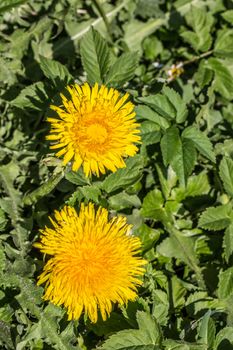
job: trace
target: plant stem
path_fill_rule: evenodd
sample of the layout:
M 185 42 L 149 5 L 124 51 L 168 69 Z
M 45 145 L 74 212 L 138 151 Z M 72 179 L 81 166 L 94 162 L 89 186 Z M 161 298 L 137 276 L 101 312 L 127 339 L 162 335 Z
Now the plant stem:
M 96 8 L 103 20 L 105 24 L 109 37 L 111 42 L 113 42 L 113 38 L 112 37 L 110 25 L 108 19 L 102 6 L 99 1 L 100 0 L 93 0 L 93 4 Z
M 196 56 L 189 60 L 183 62 L 182 65 L 182 66 L 190 64 L 197 61 L 210 55 L 213 53 L 213 50 L 210 50 L 198 56 Z

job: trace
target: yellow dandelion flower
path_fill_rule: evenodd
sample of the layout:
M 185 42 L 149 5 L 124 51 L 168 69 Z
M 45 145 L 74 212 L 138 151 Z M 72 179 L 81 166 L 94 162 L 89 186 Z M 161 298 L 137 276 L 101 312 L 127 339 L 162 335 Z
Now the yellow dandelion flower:
M 139 129 L 135 119 L 134 104 L 126 100 L 130 97 L 127 92 L 122 98 L 116 89 L 111 88 L 109 89 L 103 85 L 99 87 L 97 83 L 91 88 L 86 82 L 83 86 L 76 85 L 67 87 L 70 96 L 70 100 L 61 94 L 63 106 L 59 107 L 52 105 L 50 108 L 57 112 L 59 118 L 46 118 L 51 124 L 51 132 L 46 139 L 57 142 L 51 146 L 51 149 L 60 149 L 56 154 L 57 157 L 63 157 L 63 166 L 72 160 L 72 170 L 77 171 L 82 164 L 85 175 L 88 176 L 93 173 L 98 176 L 105 173 L 107 169 L 114 172 L 119 168 L 125 167 L 125 163 L 123 157 L 134 156 L 138 149 L 134 143 L 140 142 Z
M 125 217 L 115 217 L 109 220 L 107 210 L 100 207 L 96 212 L 92 202 L 85 206 L 82 202 L 79 215 L 73 207 L 65 206 L 60 212 L 55 210 L 55 220 L 50 218 L 53 228 L 45 228 L 42 232 L 41 241 L 34 245 L 43 252 L 52 256 L 46 264 L 43 271 L 38 280 L 38 285 L 46 283 L 44 299 L 48 300 L 57 305 L 64 305 L 67 310 L 69 320 L 79 318 L 83 311 L 93 322 L 97 322 L 98 309 L 104 321 L 109 316 L 113 303 L 125 304 L 130 300 L 135 300 L 137 293 L 137 287 L 142 284 L 139 277 L 144 274 L 144 266 L 147 262 L 138 256 L 141 245 L 140 239 L 129 234 L 132 225 L 127 225 Z

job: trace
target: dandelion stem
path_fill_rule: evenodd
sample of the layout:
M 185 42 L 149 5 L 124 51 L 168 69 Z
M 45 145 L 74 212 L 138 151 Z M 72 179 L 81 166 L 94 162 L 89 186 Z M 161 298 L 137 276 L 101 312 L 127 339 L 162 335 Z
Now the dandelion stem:
M 111 32 L 110 24 L 103 8 L 99 1 L 100 0 L 93 0 L 93 3 L 103 20 L 105 24 L 109 37 L 111 42 L 113 42 L 113 40 Z

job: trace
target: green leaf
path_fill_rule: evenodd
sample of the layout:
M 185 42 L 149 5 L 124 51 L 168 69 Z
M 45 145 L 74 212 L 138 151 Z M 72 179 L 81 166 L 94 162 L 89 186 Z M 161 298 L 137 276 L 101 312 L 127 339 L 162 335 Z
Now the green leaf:
M 113 311 L 112 311 L 109 317 L 104 321 L 100 318 L 97 323 L 94 323 L 88 322 L 88 329 L 91 329 L 94 333 L 100 337 L 100 336 L 107 335 L 110 333 L 112 333 L 126 329 L 129 327 L 129 324 L 122 314 L 119 314 Z
M 106 42 L 99 33 L 92 27 L 84 37 L 82 38 L 80 46 L 80 51 L 81 55 L 82 63 L 87 74 L 88 81 L 90 84 L 94 84 L 96 82 L 100 84 L 103 83 L 105 75 L 107 73 L 110 61 L 110 52 L 108 46 Z
M 223 245 L 226 258 L 226 261 L 229 262 L 229 260 L 233 252 L 233 224 L 232 222 L 228 228 L 227 228 L 225 232 L 224 237 Z
M 227 157 L 224 157 L 221 162 L 220 165 L 219 169 L 220 169 L 219 173 L 221 178 L 223 182 L 224 187 L 227 193 L 233 198 L 233 160 Z
M 188 176 L 193 170 L 196 158 L 196 152 L 193 144 L 188 140 L 182 140 L 180 137 L 178 127 L 174 126 L 168 129 L 167 129 L 164 135 L 161 140 L 161 148 L 164 164 L 166 166 L 170 164 L 177 175 L 179 179 L 182 186 L 185 186 Z
M 136 106 L 135 110 L 137 115 L 137 118 L 141 119 L 145 119 L 157 124 L 159 126 L 163 129 L 167 129 L 170 125 L 170 124 L 165 118 L 161 116 L 156 112 L 149 107 L 144 105 L 138 105 L 140 106 Z
M 137 311 L 137 319 L 139 330 L 132 329 L 128 330 L 121 331 L 109 337 L 99 349 L 104 350 L 157 350 L 161 349 L 160 345 L 162 338 L 161 330 L 155 319 L 152 318 L 150 314 L 146 313 L 147 312 Z
M 218 304 L 218 301 L 209 296 L 207 292 L 201 291 L 196 291 L 192 293 L 188 295 L 188 297 L 185 304 L 186 306 L 186 310 L 190 316 L 192 315 L 196 315 L 200 314 L 200 310 L 203 315 L 206 310 L 217 308 L 216 307 L 216 301 Z
M 131 51 L 141 51 L 141 44 L 144 38 L 146 38 L 151 34 L 157 29 L 164 25 L 169 20 L 166 18 L 157 18 L 159 19 L 150 20 L 146 22 L 144 22 L 134 19 L 127 23 L 126 23 L 124 27 L 125 31 L 124 41 L 128 47 Z M 137 33 L 137 40 L 135 40 L 135 33 Z
M 143 48 L 145 56 L 145 58 L 152 61 L 155 60 L 156 57 L 163 52 L 163 46 L 161 42 L 158 38 L 154 36 L 150 36 L 143 41 Z
M 158 175 L 159 180 L 161 187 L 161 189 L 165 198 L 168 199 L 172 188 L 176 185 L 177 181 L 177 177 L 174 171 L 171 166 L 167 167 L 169 168 L 165 170 L 157 164 L 156 163 L 156 168 Z
M 122 210 L 122 209 L 134 207 L 135 208 L 140 207 L 141 203 L 141 202 L 138 196 L 136 195 L 130 195 L 125 192 L 122 192 L 120 193 L 110 197 L 109 200 L 110 207 L 115 210 Z
M 164 85 L 163 92 L 173 106 L 175 110 L 175 114 L 176 122 L 179 123 L 183 123 L 186 119 L 188 112 L 186 105 L 184 101 L 180 95 L 174 90 Z
M 162 255 L 171 258 L 175 258 L 181 260 L 193 269 L 192 264 L 192 257 L 195 262 L 195 265 L 197 260 L 194 253 L 194 239 L 191 237 L 186 237 L 181 233 L 177 232 L 176 235 L 170 235 L 170 237 L 165 238 L 157 247 L 157 252 Z
M 217 335 L 215 340 L 213 350 L 227 350 L 226 346 L 228 346 L 230 350 L 231 349 L 233 344 L 233 327 L 226 327 L 222 329 L 221 329 Z
M 226 270 L 222 272 L 220 272 L 219 278 L 218 291 L 218 295 L 220 299 L 225 299 L 229 297 L 233 294 L 233 267 L 231 267 Z
M 219 56 L 224 58 L 229 57 L 233 57 L 233 50 L 232 46 L 233 38 L 233 29 L 226 28 L 226 29 L 219 30 L 217 34 L 217 37 L 214 48 L 214 53 Z
M 191 9 L 185 17 L 188 24 L 193 30 L 193 31 L 188 30 L 181 33 L 182 38 L 192 46 L 196 51 L 200 51 L 205 52 L 210 48 L 212 42 L 212 38 L 210 32 L 212 26 L 214 22 L 213 17 L 211 13 L 207 12 L 206 8 L 204 7 L 191 6 Z
M 93 185 L 86 185 L 88 186 L 83 186 L 79 188 L 79 190 L 82 194 L 85 199 L 89 201 L 89 200 L 93 200 L 94 202 L 98 202 L 98 199 L 101 194 L 101 192 L 99 188 L 97 186 Z
M 58 333 L 58 323 L 57 319 L 64 315 L 62 309 L 51 304 L 49 304 L 41 315 L 40 322 L 41 324 L 43 337 L 46 337 L 50 344 L 54 345 L 60 350 L 82 350 L 78 347 L 74 347 L 65 339 Z
M 158 94 L 156 95 L 152 95 L 144 97 L 139 97 L 138 100 L 151 108 L 160 116 L 167 119 L 167 120 L 171 120 L 176 118 L 176 110 L 175 108 L 166 95 L 162 94 Z
M 232 71 L 228 66 L 226 61 L 215 58 L 209 58 L 207 64 L 206 62 L 207 66 L 208 67 L 214 71 L 215 76 L 214 83 L 214 87 L 215 91 L 219 92 L 223 97 L 229 100 L 231 100 L 233 92 L 233 76 Z
M 194 241 L 193 237 L 187 237 L 175 228 L 174 222 L 169 222 L 168 220 L 163 223 L 166 229 L 169 233 L 169 237 L 162 241 L 162 242 L 157 248 L 158 253 L 165 256 L 172 258 L 174 257 L 184 262 L 188 265 L 191 270 L 195 271 L 197 281 L 201 288 L 205 288 L 205 284 L 202 275 L 201 271 L 198 265 L 198 260 L 195 253 L 194 245 Z
M 126 161 L 126 167 L 121 169 L 119 169 L 114 173 L 113 173 L 106 177 L 104 181 L 102 183 L 102 189 L 108 193 L 110 193 L 122 188 L 126 188 L 139 180 L 141 176 L 141 170 L 143 167 L 143 158 L 139 155 L 138 155 L 128 159 Z
M 161 140 L 161 148 L 163 159 L 164 165 L 166 166 L 173 161 L 174 158 L 176 157 L 177 153 L 181 153 L 181 150 L 182 146 L 178 128 L 174 126 L 173 126 L 166 130 Z
M 231 24 L 233 23 L 233 9 L 229 10 L 228 10 L 222 13 L 221 14 L 221 15 L 225 20 Z
M 160 232 L 157 230 L 150 227 L 145 224 L 142 224 L 138 229 L 134 230 L 134 234 L 140 237 L 140 239 L 142 243 L 142 250 L 144 253 L 152 248 L 158 240 L 160 236 Z
M 48 96 L 44 86 L 43 82 L 38 82 L 24 88 L 20 93 L 15 99 L 11 101 L 11 105 L 22 109 L 26 109 L 27 108 L 40 111 L 45 109 L 46 107 L 47 109 Z
M 182 285 L 182 280 L 181 280 L 175 275 L 173 275 L 170 282 L 170 286 L 172 291 L 172 302 L 173 306 L 175 309 L 183 307 L 183 306 L 185 302 L 185 296 L 187 292 L 187 291 L 183 284 Z
M 161 191 L 157 189 L 151 190 L 153 191 L 148 192 L 144 198 L 142 206 L 142 214 L 145 218 L 149 218 L 157 220 L 160 215 L 162 216 L 163 207 L 164 201 Z
M 19 6 L 24 3 L 28 1 L 26 0 L 1 0 L 0 9 L 0 13 L 7 12 L 5 11 L 9 11 L 13 8 Z
M 207 345 L 208 349 L 212 349 L 215 337 L 216 328 L 213 320 L 211 317 L 211 310 L 208 310 L 202 319 L 200 324 L 199 327 L 198 334 L 198 338 L 200 338 L 200 342 Z
M 160 128 L 156 123 L 148 121 L 145 121 L 140 124 L 141 135 L 142 141 L 143 146 L 154 144 L 159 142 L 161 137 L 161 134 L 159 130 Z
M 184 341 L 180 341 L 169 339 L 168 339 L 164 341 L 163 345 L 165 346 L 165 350 L 206 350 L 206 346 L 205 345 L 201 345 L 194 343 L 189 343 Z
M 131 80 L 138 65 L 138 62 L 139 58 L 137 53 L 133 52 L 131 53 L 125 53 L 123 54 L 118 58 L 116 60 L 109 70 L 104 81 L 106 85 L 117 87 L 122 85 L 126 82 Z
M 203 60 L 201 60 L 197 71 L 194 76 L 194 78 L 199 85 L 201 89 L 202 88 L 210 83 L 214 75 L 214 73 L 212 69 L 205 64 L 207 63 Z
M 223 205 L 215 207 L 210 207 L 205 211 L 202 214 L 199 219 L 199 226 L 205 229 L 215 231 L 221 230 L 229 226 L 231 222 L 232 207 L 228 204 L 224 205 Z
M 195 146 L 198 151 L 213 162 L 215 162 L 215 156 L 213 151 L 213 147 L 210 141 L 206 135 L 195 127 L 196 126 L 190 126 L 185 129 L 182 134 L 182 138 L 185 139 L 189 139 Z
M 8 220 L 7 219 L 4 212 L 2 208 L 0 208 L 0 233 L 2 230 L 3 232 L 5 228 Z
M 160 325 L 166 325 L 167 323 L 169 310 L 169 306 L 168 295 L 163 291 L 159 289 L 155 289 L 153 292 L 153 307 L 152 314 L 158 321 Z
M 57 174 L 53 174 L 46 183 L 45 183 L 31 193 L 26 195 L 23 200 L 24 204 L 27 205 L 31 205 L 34 203 L 35 203 L 41 198 L 47 195 L 54 189 L 64 176 L 64 174 L 63 173 L 59 173 Z
M 84 173 L 80 170 L 77 172 L 70 171 L 65 174 L 65 178 L 70 182 L 76 185 L 80 186 L 90 184 L 89 178 L 85 177 Z
M 210 185 L 208 179 L 208 177 L 205 171 L 204 171 L 200 173 L 200 174 L 189 177 L 188 179 L 186 188 L 175 188 L 172 192 L 172 198 L 179 202 L 182 201 L 187 198 L 190 197 L 200 196 L 206 194 L 210 191 Z
M 72 75 L 70 74 L 68 70 L 64 65 L 57 61 L 41 56 L 40 57 L 40 67 L 42 70 L 45 76 L 53 82 L 54 86 L 58 87 L 64 85 L 68 85 L 73 79 Z

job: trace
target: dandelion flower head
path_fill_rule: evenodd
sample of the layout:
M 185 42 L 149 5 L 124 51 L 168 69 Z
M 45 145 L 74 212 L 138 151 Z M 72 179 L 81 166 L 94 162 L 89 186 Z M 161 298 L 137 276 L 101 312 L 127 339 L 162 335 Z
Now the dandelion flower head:
M 55 210 L 55 219 L 50 219 L 54 228 L 47 227 L 43 230 L 40 242 L 34 245 L 43 252 L 51 256 L 38 280 L 38 284 L 46 283 L 44 299 L 48 300 L 57 305 L 63 305 L 67 310 L 69 320 L 79 318 L 83 311 L 92 322 L 97 322 L 99 311 L 104 321 L 109 316 L 114 302 L 122 305 L 126 304 L 129 300 L 133 301 L 137 296 L 137 287 L 142 284 L 140 277 L 144 274 L 144 266 L 146 262 L 139 255 L 141 244 L 139 238 L 128 234 L 132 226 L 127 224 L 125 217 L 115 217 L 109 220 L 107 210 L 100 207 L 96 211 L 92 202 L 85 206 L 82 202 L 79 215 L 73 207 L 65 206 L 60 212 Z
M 114 172 L 119 168 L 125 167 L 124 157 L 135 155 L 138 149 L 135 143 L 140 142 L 139 129 L 135 119 L 134 104 L 128 101 L 129 95 L 127 92 L 122 98 L 118 90 L 111 88 L 109 89 L 103 85 L 99 87 L 97 83 L 92 87 L 85 83 L 83 86 L 76 85 L 66 87 L 71 97 L 68 100 L 62 93 L 61 96 L 63 105 L 59 107 L 52 105 L 50 108 L 57 112 L 59 118 L 46 118 L 51 124 L 50 135 L 46 136 L 48 140 L 55 141 L 55 144 L 51 145 L 51 149 L 60 149 L 56 154 L 57 157 L 63 157 L 63 166 L 72 160 L 72 170 L 77 171 L 82 164 L 86 176 L 90 176 L 92 173 L 98 176 L 105 173 L 107 169 Z

